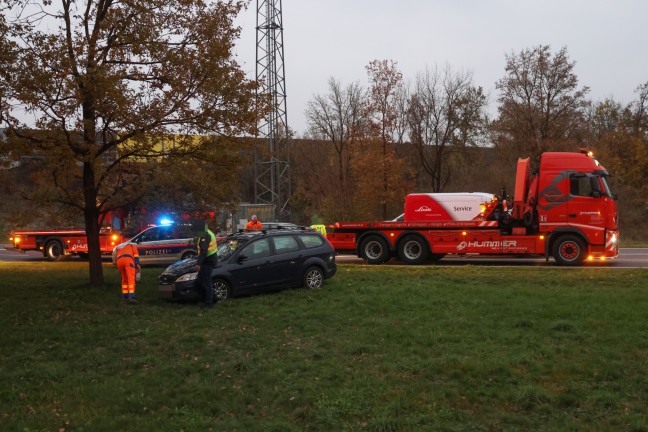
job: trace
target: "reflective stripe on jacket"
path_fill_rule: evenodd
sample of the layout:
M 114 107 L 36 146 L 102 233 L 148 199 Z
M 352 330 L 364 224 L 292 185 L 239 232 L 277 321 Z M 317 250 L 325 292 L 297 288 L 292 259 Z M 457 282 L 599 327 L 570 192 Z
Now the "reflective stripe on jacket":
M 217 252 L 217 242 L 215 234 L 208 229 L 207 228 L 207 233 L 210 237 L 210 240 L 206 256 L 211 256 Z
M 129 258 L 133 260 L 135 264 L 139 264 L 139 255 L 138 250 L 136 246 L 132 244 L 127 244 L 127 245 L 117 250 L 116 257 L 116 261 L 122 259 Z

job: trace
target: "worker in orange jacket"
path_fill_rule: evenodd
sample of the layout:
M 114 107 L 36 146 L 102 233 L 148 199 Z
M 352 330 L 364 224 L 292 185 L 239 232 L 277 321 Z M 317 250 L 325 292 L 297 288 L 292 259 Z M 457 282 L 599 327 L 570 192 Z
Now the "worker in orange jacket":
M 120 272 L 122 279 L 121 285 L 122 293 L 122 298 L 130 303 L 138 303 L 135 298 L 136 276 L 136 272 L 141 270 L 139 255 L 137 248 L 134 244 L 127 244 L 127 245 L 119 249 L 116 254 L 116 264 Z
M 252 215 L 252 217 L 250 221 L 246 224 L 245 229 L 245 230 L 249 231 L 254 230 L 262 230 L 263 228 L 262 222 L 258 220 L 257 216 L 256 215 Z

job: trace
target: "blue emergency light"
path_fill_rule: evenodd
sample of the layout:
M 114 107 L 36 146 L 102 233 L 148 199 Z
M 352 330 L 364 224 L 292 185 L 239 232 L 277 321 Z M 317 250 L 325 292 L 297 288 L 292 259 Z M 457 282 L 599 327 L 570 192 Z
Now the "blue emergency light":
M 173 224 L 173 220 L 167 217 L 161 217 L 159 221 L 159 225 L 163 226 L 167 226 Z

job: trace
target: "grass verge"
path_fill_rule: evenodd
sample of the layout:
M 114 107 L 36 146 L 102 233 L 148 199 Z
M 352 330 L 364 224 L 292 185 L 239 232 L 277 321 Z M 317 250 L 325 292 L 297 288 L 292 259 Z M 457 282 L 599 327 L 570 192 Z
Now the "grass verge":
M 645 408 L 648 404 L 648 299 L 646 270 L 596 269 L 436 267 L 339 266 L 338 274 L 318 291 L 297 290 L 230 300 L 205 313 L 195 305 L 169 304 L 156 299 L 158 268 L 145 268 L 138 290 L 139 305 L 121 304 L 118 271 L 105 266 L 107 288 L 90 290 L 84 263 L 4 263 L 0 265 L 0 325 L 0 422 L 2 430 L 31 431 L 344 431 L 430 431 L 609 430 L 648 431 Z

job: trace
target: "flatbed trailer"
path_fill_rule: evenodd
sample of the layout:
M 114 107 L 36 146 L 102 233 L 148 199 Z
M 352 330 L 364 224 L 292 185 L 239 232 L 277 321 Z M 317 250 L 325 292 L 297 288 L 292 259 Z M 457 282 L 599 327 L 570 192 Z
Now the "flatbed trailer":
M 42 252 L 44 257 L 50 260 L 55 261 L 67 254 L 83 256 L 87 256 L 88 250 L 88 243 L 85 229 L 56 229 L 54 230 L 18 230 L 12 231 L 10 239 L 11 243 L 9 249 L 21 252 L 32 251 L 38 251 Z M 100 247 L 102 255 L 111 255 L 115 246 L 123 241 L 121 235 L 113 232 L 109 229 L 102 228 L 99 235 Z

